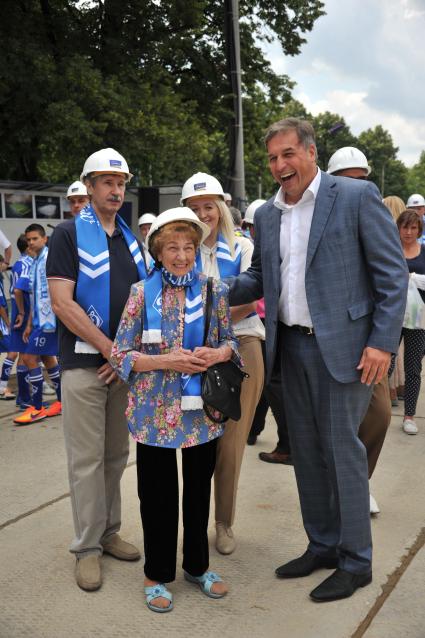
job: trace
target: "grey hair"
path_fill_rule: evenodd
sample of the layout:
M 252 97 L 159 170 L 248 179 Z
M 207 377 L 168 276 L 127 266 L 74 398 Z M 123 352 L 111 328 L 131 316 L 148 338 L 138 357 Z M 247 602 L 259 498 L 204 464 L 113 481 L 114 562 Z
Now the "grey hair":
M 312 144 L 314 146 L 316 157 L 317 159 L 317 152 L 315 134 L 313 126 L 309 121 L 293 117 L 289 117 L 280 120 L 270 125 L 266 131 L 264 138 L 266 149 L 269 141 L 275 136 L 280 133 L 285 133 L 292 130 L 295 131 L 300 142 L 307 151 Z
M 230 212 L 235 226 L 240 226 L 242 223 L 242 217 L 241 213 L 239 209 L 233 206 L 230 206 L 229 209 Z

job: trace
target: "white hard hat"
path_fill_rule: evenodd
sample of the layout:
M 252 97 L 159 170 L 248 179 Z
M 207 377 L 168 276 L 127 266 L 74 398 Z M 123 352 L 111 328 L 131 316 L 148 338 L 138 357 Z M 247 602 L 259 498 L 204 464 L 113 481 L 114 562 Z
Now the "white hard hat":
M 266 203 L 266 200 L 262 199 L 257 199 L 252 202 L 249 205 L 246 210 L 245 215 L 243 221 L 244 223 L 253 224 L 254 224 L 254 216 L 257 209 L 265 203 Z
M 87 190 L 85 185 L 80 181 L 75 181 L 69 186 L 66 197 L 68 198 L 72 196 L 88 196 Z
M 229 193 L 225 192 L 223 195 L 224 201 L 226 202 L 230 201 L 231 203 L 232 199 L 232 195 Z
M 222 197 L 224 200 L 224 194 L 223 189 L 219 181 L 214 177 L 205 173 L 199 172 L 191 176 L 184 184 L 182 190 L 180 202 L 182 206 L 188 198 L 193 197 L 207 195 L 216 195 Z
M 419 194 L 413 194 L 408 198 L 406 207 L 409 208 L 423 206 L 425 206 L 425 200 L 423 196 Z
M 359 168 L 364 169 L 367 173 L 368 176 L 372 170 L 368 163 L 366 156 L 358 149 L 354 147 L 342 147 L 333 154 L 329 160 L 327 173 L 333 174 L 341 170 L 352 168 Z
M 198 219 L 197 215 L 188 207 L 178 207 L 176 208 L 168 209 L 157 216 L 152 224 L 150 229 L 146 236 L 145 243 L 146 247 L 150 252 L 150 247 L 152 236 L 163 226 L 170 223 L 180 221 L 187 221 L 199 227 L 202 232 L 201 244 L 210 233 L 210 227 L 206 224 Z
M 130 181 L 133 176 L 129 171 L 128 164 L 122 155 L 112 148 L 106 148 L 98 151 L 89 156 L 85 162 L 83 170 L 80 179 L 82 181 L 91 173 L 116 174 L 114 173 L 126 175 L 126 181 Z
M 146 213 L 139 217 L 138 223 L 138 227 L 144 224 L 151 224 L 155 221 L 157 217 L 154 215 L 150 213 Z

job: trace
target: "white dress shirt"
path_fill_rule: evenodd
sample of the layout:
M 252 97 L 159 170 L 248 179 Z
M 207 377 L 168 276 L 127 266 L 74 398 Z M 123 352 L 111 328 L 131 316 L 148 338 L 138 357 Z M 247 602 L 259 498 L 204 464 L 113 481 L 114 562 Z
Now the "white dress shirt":
M 306 296 L 305 281 L 305 273 L 307 250 L 315 202 L 321 179 L 321 173 L 318 169 L 316 176 L 304 192 L 300 200 L 294 205 L 285 204 L 283 191 L 280 187 L 273 204 L 282 210 L 280 230 L 280 255 L 281 259 L 280 272 L 281 281 L 279 303 L 279 320 L 287 325 L 299 325 L 307 327 L 313 327 Z

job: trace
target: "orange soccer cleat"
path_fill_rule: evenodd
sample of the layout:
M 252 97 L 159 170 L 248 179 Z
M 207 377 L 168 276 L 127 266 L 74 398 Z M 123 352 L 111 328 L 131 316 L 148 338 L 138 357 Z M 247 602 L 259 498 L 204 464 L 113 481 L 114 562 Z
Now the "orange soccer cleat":
M 60 401 L 56 401 L 51 404 L 51 405 L 47 407 L 45 411 L 47 417 L 52 417 L 56 416 L 61 415 L 61 403 Z
M 43 407 L 39 410 L 35 409 L 32 405 L 24 411 L 22 415 L 19 416 L 14 419 L 14 423 L 20 426 L 27 425 L 44 419 L 48 416 L 45 408 Z

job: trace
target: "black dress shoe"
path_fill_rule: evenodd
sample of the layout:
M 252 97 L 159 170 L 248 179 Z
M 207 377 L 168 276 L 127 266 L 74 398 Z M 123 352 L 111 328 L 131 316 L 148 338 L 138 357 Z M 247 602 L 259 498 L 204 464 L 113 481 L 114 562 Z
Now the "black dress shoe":
M 270 463 L 278 463 L 288 465 L 294 465 L 290 454 L 281 452 L 276 448 L 271 452 L 260 452 L 259 455 L 260 460 Z
M 294 578 L 307 576 L 316 570 L 322 568 L 335 569 L 338 564 L 338 558 L 335 558 L 320 556 L 313 553 L 308 549 L 302 556 L 287 563 L 279 567 L 275 571 L 276 575 L 281 578 Z
M 257 435 L 249 433 L 247 440 L 247 445 L 252 446 L 256 444 L 257 439 Z
M 361 574 L 354 574 L 338 568 L 331 576 L 326 579 L 310 593 L 310 597 L 317 602 L 328 602 L 349 597 L 355 592 L 357 588 L 366 586 L 372 582 L 372 572 Z

